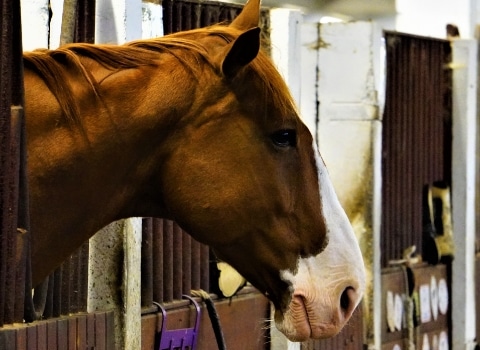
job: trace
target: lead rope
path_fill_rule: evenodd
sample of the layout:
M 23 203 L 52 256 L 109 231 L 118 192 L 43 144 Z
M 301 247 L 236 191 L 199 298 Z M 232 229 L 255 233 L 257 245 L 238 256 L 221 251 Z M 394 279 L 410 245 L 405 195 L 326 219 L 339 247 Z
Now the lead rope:
M 200 298 L 205 302 L 209 316 L 215 336 L 218 347 L 219 350 L 226 350 L 226 346 L 224 336 L 221 327 L 219 317 L 217 312 L 213 301 L 210 296 L 206 291 L 202 290 L 191 290 L 191 295 Z

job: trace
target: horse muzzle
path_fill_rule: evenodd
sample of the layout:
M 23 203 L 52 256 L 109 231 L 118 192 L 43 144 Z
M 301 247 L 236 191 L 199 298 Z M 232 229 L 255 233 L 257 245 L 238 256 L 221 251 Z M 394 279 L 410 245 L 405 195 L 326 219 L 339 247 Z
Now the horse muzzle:
M 279 309 L 275 313 L 275 320 L 276 326 L 290 341 L 305 341 L 309 339 L 320 339 L 332 337 L 339 333 L 344 326 L 348 321 L 361 300 L 363 293 L 355 288 L 349 286 L 341 293 L 334 293 L 331 295 L 321 296 L 314 298 L 310 296 L 302 290 L 295 290 L 286 311 L 282 313 Z

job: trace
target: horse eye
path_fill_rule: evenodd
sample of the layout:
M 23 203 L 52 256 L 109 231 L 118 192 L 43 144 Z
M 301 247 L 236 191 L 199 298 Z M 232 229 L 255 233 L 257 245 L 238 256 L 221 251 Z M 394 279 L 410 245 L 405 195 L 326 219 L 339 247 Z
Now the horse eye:
M 296 131 L 292 129 L 282 129 L 272 134 L 271 137 L 272 140 L 275 145 L 281 147 L 295 147 L 297 142 Z

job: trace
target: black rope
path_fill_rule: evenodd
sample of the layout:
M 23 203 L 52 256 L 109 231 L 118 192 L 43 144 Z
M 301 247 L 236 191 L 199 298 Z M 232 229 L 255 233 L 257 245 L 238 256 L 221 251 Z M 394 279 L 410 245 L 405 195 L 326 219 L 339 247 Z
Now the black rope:
M 217 344 L 219 350 L 226 350 L 226 345 L 218 314 L 213 301 L 208 293 L 202 290 L 191 290 L 192 297 L 193 296 L 201 297 L 204 302 L 205 302 L 209 316 L 215 336 Z

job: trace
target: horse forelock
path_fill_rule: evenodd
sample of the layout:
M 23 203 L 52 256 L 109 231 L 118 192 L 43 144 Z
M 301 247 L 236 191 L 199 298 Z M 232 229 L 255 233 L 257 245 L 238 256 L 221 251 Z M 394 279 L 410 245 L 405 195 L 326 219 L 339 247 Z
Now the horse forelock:
M 78 80 L 72 81 L 68 76 L 72 69 L 84 79 L 83 84 L 88 85 L 98 101 L 102 102 L 99 90 L 100 82 L 96 81 L 92 73 L 83 65 L 82 58 L 90 58 L 113 73 L 122 69 L 138 68 L 142 66 L 158 64 L 158 53 L 167 53 L 171 55 L 198 79 L 197 73 L 201 71 L 200 61 L 214 67 L 214 60 L 207 46 L 198 40 L 200 37 L 215 36 L 222 38 L 226 43 L 233 41 L 239 34 L 239 30 L 223 25 L 215 25 L 210 27 L 181 32 L 159 38 L 133 41 L 122 45 L 104 45 L 79 43 L 66 45 L 54 50 L 38 50 L 24 53 L 24 62 L 26 67 L 31 69 L 41 77 L 56 98 L 68 122 L 81 127 L 82 123 L 77 100 L 73 92 L 72 83 L 79 84 Z M 251 62 L 248 67 L 261 81 L 263 89 L 262 93 L 265 101 L 270 100 L 274 106 L 278 108 L 281 116 L 290 115 L 295 109 L 295 103 L 285 83 L 269 58 L 265 53 L 260 52 L 256 59 Z M 241 74 L 236 78 L 241 79 L 246 74 Z M 192 65 L 192 56 L 196 60 Z

